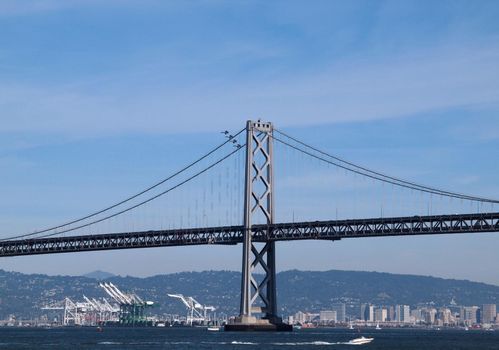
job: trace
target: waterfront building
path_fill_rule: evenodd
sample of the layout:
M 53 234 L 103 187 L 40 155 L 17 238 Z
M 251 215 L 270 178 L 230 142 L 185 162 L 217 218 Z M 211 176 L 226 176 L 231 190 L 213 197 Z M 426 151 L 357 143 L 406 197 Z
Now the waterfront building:
M 318 321 L 319 319 L 320 314 L 318 313 L 306 313 L 306 322 L 311 323 Z
M 442 326 L 447 326 L 452 324 L 453 323 L 453 319 L 452 314 L 450 309 L 446 308 L 440 308 L 437 314 L 438 324 Z
M 365 321 L 365 314 L 366 308 L 366 304 L 360 304 L 360 309 L 359 320 L 361 320 Z
M 411 316 L 411 320 L 413 323 L 417 323 L 421 322 L 422 318 L 422 314 L 421 309 L 415 309 L 410 311 Z
M 395 321 L 395 308 L 393 306 L 389 306 L 387 310 L 388 314 L 387 319 L 389 321 Z
M 410 306 L 408 305 L 396 305 L 395 310 L 395 321 L 399 323 L 410 323 L 411 319 L 411 315 Z
M 294 316 L 293 319 L 295 324 L 301 324 L 310 323 L 318 320 L 319 318 L 319 314 L 317 313 L 311 313 L 298 311 Z
M 402 319 L 400 320 L 404 323 L 409 323 L 411 322 L 410 311 L 410 306 L 408 305 L 402 305 L 402 311 L 401 309 L 402 315 Z
M 479 307 L 475 306 L 470 306 L 472 307 L 463 307 L 462 309 L 461 320 L 467 325 L 471 325 L 478 324 L 479 322 L 480 315 L 479 314 Z
M 495 322 L 497 312 L 496 305 L 497 304 L 484 304 L 482 308 L 481 319 L 482 317 L 482 323 L 487 324 L 491 324 Z
M 366 304 L 362 304 L 361 307 L 361 319 L 367 322 L 373 322 L 374 320 L 374 306 L 372 305 Z
M 337 312 L 333 310 L 323 310 L 325 311 L 320 311 L 319 318 L 319 320 L 321 324 L 325 324 L 336 323 L 337 321 Z
M 375 321 L 378 322 L 386 322 L 387 320 L 387 309 L 383 308 L 377 308 L 375 311 Z
M 344 323 L 346 320 L 346 307 L 345 303 L 338 303 L 332 305 L 331 310 L 336 311 L 336 321 L 342 323 Z
M 368 319 L 367 317 L 366 321 L 373 322 L 374 320 L 374 307 L 373 305 L 369 305 L 368 310 Z
M 433 308 L 425 308 L 421 310 L 421 320 L 425 323 L 430 325 L 435 323 L 436 318 L 437 310 Z
M 294 322 L 301 324 L 307 323 L 306 322 L 306 314 L 300 311 L 298 311 L 294 316 Z
M 367 304 L 361 304 L 360 307 L 360 315 L 359 319 L 365 321 L 366 319 L 366 310 L 368 306 Z

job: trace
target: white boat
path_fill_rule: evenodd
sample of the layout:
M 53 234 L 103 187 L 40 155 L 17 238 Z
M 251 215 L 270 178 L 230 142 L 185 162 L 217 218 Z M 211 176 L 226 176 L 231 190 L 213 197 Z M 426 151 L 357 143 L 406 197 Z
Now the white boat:
M 381 326 L 380 328 L 379 324 L 378 322 L 375 329 L 377 330 L 381 330 Z
M 350 324 L 349 327 L 350 330 L 354 330 L 354 328 L 352 324 Z
M 210 331 L 220 331 L 220 327 L 216 326 L 210 326 L 212 327 L 207 327 L 207 330 Z
M 373 341 L 375 339 L 373 338 L 367 338 L 363 336 L 359 337 L 361 338 L 356 338 L 349 341 L 348 344 L 351 345 L 360 345 L 367 344 Z

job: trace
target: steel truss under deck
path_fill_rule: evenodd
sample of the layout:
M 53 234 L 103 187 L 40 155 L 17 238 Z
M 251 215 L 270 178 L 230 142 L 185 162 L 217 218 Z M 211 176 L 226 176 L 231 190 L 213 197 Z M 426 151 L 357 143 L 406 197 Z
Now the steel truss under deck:
M 499 232 L 499 213 L 483 213 L 481 214 L 463 214 L 432 216 L 421 216 L 382 218 L 303 222 L 266 225 L 253 225 L 251 229 L 253 233 L 251 241 L 265 243 L 269 242 L 311 239 L 330 240 L 334 241 L 346 238 L 444 234 L 491 232 Z M 220 227 L 118 233 L 7 241 L 0 241 L 0 257 L 105 250 L 173 246 L 205 245 L 212 244 L 237 244 L 243 242 L 244 226 L 226 226 Z

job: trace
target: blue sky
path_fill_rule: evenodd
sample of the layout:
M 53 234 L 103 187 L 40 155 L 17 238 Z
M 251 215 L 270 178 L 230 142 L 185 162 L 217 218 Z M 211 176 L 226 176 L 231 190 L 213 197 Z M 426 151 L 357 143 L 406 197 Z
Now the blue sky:
M 0 1 L 0 221 L 3 237 L 13 232 L 26 232 L 84 214 L 138 190 L 173 171 L 220 140 L 220 130 L 239 130 L 250 117 L 272 120 L 279 128 L 343 157 L 404 178 L 457 191 L 499 198 L 498 168 L 499 122 L 499 7 L 496 1 L 273 1 L 194 1 L 190 2 L 132 1 L 8 1 Z M 451 237 L 425 237 L 354 240 L 324 244 L 315 242 L 280 244 L 278 268 L 373 270 L 471 279 L 499 284 L 494 267 L 499 264 L 499 238 L 492 234 Z M 239 270 L 241 247 L 195 247 L 11 258 L 2 260 L 1 268 L 26 272 L 77 274 L 99 269 L 122 274 L 141 275 L 210 268 Z M 310 175 L 296 174 L 294 179 L 287 179 L 277 186 L 310 184 Z M 312 183 L 329 184 L 328 174 L 317 172 Z M 298 211 L 290 202 L 281 204 L 282 212 Z M 313 195 L 310 202 L 321 200 Z

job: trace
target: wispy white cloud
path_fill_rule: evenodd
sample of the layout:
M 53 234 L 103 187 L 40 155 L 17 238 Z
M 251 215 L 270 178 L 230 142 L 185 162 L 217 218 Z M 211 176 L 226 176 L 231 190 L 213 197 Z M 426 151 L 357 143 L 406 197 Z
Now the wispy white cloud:
M 494 41 L 484 45 L 469 45 L 465 47 L 428 48 L 389 58 L 380 58 L 374 61 L 360 57 L 331 63 L 330 67 L 317 74 L 304 74 L 289 78 L 277 78 L 266 80 L 260 77 L 244 81 L 232 79 L 201 79 L 188 86 L 164 78 L 152 83 L 148 81 L 141 86 L 141 77 L 133 72 L 143 70 L 139 65 L 97 80 L 93 77 L 70 85 L 38 85 L 6 84 L 0 85 L 0 109 L 2 116 L 0 132 L 27 131 L 65 133 L 80 135 L 90 135 L 127 132 L 173 132 L 210 131 L 239 126 L 247 119 L 259 117 L 273 121 L 280 126 L 293 126 L 350 121 L 371 120 L 398 117 L 454 108 L 464 108 L 499 102 L 499 46 Z M 132 84 L 127 79 L 135 74 Z M 149 74 L 156 74 L 154 67 Z

